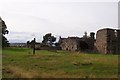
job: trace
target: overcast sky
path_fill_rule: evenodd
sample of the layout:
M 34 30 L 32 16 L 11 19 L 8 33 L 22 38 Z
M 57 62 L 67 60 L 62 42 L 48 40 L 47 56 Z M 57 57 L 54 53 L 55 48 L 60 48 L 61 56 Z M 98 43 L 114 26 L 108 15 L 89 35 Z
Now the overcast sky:
M 7 36 L 6 34 L 6 36 L 10 42 L 25 42 L 28 40 L 30 40 L 34 38 L 32 37 L 36 37 L 38 42 L 42 41 L 42 36 L 46 34 L 47 33 L 53 33 L 56 37 L 63 36 L 61 37 L 76 36 L 80 37 L 85 33 L 83 32 L 87 31 L 89 35 L 89 32 L 95 32 L 100 29 L 105 28 L 118 28 L 118 1 L 120 0 L 0 0 L 0 15 L 2 18 L 6 23 L 7 27 L 10 32 Z

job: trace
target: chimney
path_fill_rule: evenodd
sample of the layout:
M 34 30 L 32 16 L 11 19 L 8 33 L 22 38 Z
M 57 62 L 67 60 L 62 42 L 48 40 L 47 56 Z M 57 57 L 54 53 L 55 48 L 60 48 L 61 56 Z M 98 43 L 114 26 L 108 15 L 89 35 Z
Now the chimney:
M 90 35 L 91 38 L 94 39 L 95 39 L 94 35 L 96 34 L 93 32 L 91 32 Z

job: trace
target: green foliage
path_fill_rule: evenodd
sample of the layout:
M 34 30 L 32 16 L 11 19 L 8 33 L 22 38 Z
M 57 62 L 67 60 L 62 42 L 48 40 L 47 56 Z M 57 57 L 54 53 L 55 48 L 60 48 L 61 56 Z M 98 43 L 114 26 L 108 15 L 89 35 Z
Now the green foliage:
M 27 41 L 27 47 L 30 48 L 30 41 Z
M 3 61 L 3 65 L 2 65 L 4 69 L 3 70 L 3 78 L 19 78 L 24 77 L 22 78 L 27 78 L 31 76 L 34 78 L 87 78 L 117 78 L 118 76 L 118 69 L 120 69 L 120 67 L 118 67 L 118 55 L 113 55 L 95 54 L 91 54 L 76 52 L 62 51 L 60 50 L 55 52 L 51 51 L 43 50 L 37 50 L 35 55 L 32 54 L 32 50 L 31 49 L 23 48 L 8 48 L 3 50 Z M 26 76 L 24 76 L 22 74 L 23 72 Z M 7 71 L 9 72 L 6 72 Z
M 5 36 L 4 35 L 9 33 L 9 30 L 8 32 L 7 27 L 4 21 L 0 18 L 2 25 L 2 26 L 0 26 L 1 27 L 2 27 L 2 32 L 0 34 L 2 34 L 1 38 L 2 36 L 2 47 L 5 48 L 3 47 L 8 47 L 9 46 L 9 42 Z
M 9 42 L 6 37 L 2 36 L 2 47 L 4 48 L 5 47 L 9 47 Z
M 56 39 L 54 36 L 53 37 L 51 33 L 47 33 L 44 37 L 43 35 L 43 41 L 41 42 L 47 45 L 50 45 L 50 47 L 53 43 L 54 41 L 55 43 Z

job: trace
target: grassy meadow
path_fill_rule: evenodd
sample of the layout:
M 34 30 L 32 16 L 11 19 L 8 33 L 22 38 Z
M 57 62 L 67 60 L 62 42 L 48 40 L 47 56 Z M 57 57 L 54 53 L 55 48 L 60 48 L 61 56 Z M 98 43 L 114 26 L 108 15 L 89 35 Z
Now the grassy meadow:
M 5 48 L 7 49 L 3 49 L 2 56 L 2 77 L 5 78 L 117 78 L 118 76 L 118 55 L 114 55 L 110 54 L 110 55 L 101 54 L 83 53 L 78 52 L 60 51 L 54 51 L 40 50 L 36 50 L 36 54 L 34 56 L 31 49 L 23 48 Z

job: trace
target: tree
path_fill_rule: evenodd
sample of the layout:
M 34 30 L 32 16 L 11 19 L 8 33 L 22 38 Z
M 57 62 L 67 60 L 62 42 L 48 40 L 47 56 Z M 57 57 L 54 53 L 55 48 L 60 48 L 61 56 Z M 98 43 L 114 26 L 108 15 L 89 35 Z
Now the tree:
M 56 39 L 54 36 L 53 37 L 51 33 L 47 33 L 44 37 L 43 35 L 43 39 L 42 43 L 46 45 L 52 46 L 53 44 L 54 41 L 55 43 Z
M 43 35 L 43 39 L 42 43 L 46 44 L 50 37 L 51 37 L 51 33 L 46 34 L 44 37 Z
M 9 47 L 9 42 L 5 36 L 2 36 L 2 47 L 4 48 L 5 47 Z
M 27 41 L 27 47 L 30 48 L 30 41 Z
M 2 30 L 0 34 L 2 38 L 2 47 L 4 48 L 5 47 L 9 47 L 9 42 L 5 36 L 5 34 L 8 34 L 9 32 L 7 29 L 7 27 L 4 21 L 0 18 L 0 29 Z
M 55 46 L 58 47 L 60 46 L 60 43 L 56 42 L 58 43 L 55 43 Z

